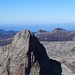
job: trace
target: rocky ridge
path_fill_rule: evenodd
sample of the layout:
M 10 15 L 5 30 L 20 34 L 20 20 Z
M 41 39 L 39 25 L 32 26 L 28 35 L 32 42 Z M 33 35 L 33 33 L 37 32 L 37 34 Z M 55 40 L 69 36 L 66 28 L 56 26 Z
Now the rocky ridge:
M 62 72 L 61 63 L 54 60 L 50 59 L 49 58 L 44 47 L 38 40 L 30 31 L 26 30 L 25 31 L 21 31 L 16 34 L 13 41 L 8 45 L 4 46 L 0 46 L 0 75 L 61 75 Z

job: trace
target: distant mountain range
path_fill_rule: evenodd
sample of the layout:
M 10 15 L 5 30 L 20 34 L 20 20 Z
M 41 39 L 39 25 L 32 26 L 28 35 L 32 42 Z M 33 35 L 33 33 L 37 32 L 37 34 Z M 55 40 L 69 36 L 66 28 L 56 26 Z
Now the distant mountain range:
M 9 30 L 11 31 L 6 31 L 2 29 L 0 29 L 0 41 L 2 39 L 6 39 L 13 38 L 16 33 L 17 33 L 17 31 Z
M 6 31 L 2 29 L 0 29 L 0 46 L 3 46 L 10 43 L 13 39 L 14 35 L 19 31 L 12 31 L 14 30 Z
M 40 30 L 34 34 L 36 35 L 35 36 L 41 41 L 74 41 L 75 39 L 75 32 L 73 31 L 68 31 L 64 29 L 60 28 L 55 28 L 57 29 L 52 30 L 54 31 L 48 32 L 44 30 Z
M 75 39 L 75 32 L 73 31 L 68 31 L 64 29 L 60 28 L 57 28 L 52 31 L 50 32 L 44 30 L 40 30 L 37 32 L 33 32 L 33 33 L 39 40 L 40 41 L 49 41 L 47 42 L 53 41 L 51 42 L 56 41 L 74 41 Z M 6 31 L 2 29 L 0 29 L 0 46 L 3 46 L 10 43 L 13 39 L 14 35 L 19 31 L 12 31 L 14 30 Z

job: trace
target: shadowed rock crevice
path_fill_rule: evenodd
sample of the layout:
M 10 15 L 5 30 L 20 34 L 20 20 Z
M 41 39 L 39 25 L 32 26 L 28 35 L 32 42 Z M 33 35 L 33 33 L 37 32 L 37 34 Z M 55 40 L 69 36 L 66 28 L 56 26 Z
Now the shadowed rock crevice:
M 7 71 L 7 74 L 10 75 L 10 59 L 8 58 L 6 67 Z

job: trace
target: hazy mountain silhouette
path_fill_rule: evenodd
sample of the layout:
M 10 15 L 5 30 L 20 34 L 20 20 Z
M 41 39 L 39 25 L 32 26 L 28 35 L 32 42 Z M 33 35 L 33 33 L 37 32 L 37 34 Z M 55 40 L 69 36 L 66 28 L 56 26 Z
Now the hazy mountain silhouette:
M 44 31 L 40 30 L 42 31 L 39 30 L 35 35 L 40 41 L 74 41 L 75 39 L 75 32 L 74 31 L 72 32 L 66 30 L 61 28 L 57 28 L 52 31 L 50 32 L 47 32 L 43 30 Z

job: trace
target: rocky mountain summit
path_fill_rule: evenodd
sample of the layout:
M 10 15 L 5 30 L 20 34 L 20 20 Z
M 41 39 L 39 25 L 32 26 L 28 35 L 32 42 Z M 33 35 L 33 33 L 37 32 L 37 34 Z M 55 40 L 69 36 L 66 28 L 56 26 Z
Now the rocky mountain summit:
M 49 59 L 48 54 L 47 56 L 46 49 L 44 47 L 38 40 L 30 31 L 26 30 L 25 31 L 21 31 L 16 34 L 13 41 L 8 45 L 4 46 L 0 46 L 0 75 L 61 75 L 62 72 L 61 63 L 55 60 Z
M 29 31 L 27 30 L 23 30 L 25 31 L 21 31 L 16 34 L 13 41 L 9 44 L 4 46 L 0 46 L 0 75 L 75 75 L 75 41 L 71 41 L 65 42 L 67 41 L 61 42 L 42 42 L 40 43 L 36 37 Z

